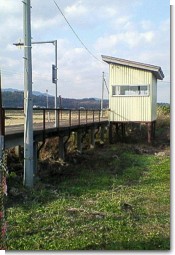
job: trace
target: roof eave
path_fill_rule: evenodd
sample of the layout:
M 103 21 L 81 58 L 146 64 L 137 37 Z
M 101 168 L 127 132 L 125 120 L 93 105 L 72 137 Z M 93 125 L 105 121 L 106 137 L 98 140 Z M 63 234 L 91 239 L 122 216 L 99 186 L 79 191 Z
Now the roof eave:
M 157 79 L 163 80 L 164 76 L 163 72 L 161 68 L 162 67 L 146 64 L 142 63 L 133 61 L 126 60 L 112 57 L 102 55 L 102 60 L 107 63 L 110 64 L 123 65 L 133 67 L 144 70 L 150 71 L 154 74 Z

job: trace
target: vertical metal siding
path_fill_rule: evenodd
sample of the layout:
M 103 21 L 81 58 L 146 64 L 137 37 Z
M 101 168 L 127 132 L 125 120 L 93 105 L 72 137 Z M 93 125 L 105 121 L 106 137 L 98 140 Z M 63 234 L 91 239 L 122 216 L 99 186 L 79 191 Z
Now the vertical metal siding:
M 157 116 L 157 80 L 153 75 L 152 80 L 152 117 L 151 115 L 152 121 L 156 120 Z
M 155 116 L 155 103 L 157 99 L 156 92 L 156 78 L 153 83 L 152 81 L 153 76 L 151 72 L 146 71 L 130 67 L 115 65 L 110 64 L 110 97 L 111 121 L 124 121 L 122 122 L 129 121 L 152 121 Z M 140 84 L 144 85 L 149 84 L 150 86 L 150 92 L 149 96 L 112 96 L 112 85 L 138 85 Z

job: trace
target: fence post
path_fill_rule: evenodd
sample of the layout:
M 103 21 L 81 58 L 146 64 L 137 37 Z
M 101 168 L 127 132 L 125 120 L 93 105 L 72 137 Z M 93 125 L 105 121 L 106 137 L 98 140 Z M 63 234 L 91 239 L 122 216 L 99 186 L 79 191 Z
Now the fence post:
M 58 114 L 58 129 L 60 125 L 60 111 L 62 110 L 59 109 L 57 110 L 58 112 L 57 116 Z
M 71 110 L 69 110 L 69 126 L 71 126 Z
M 80 116 L 81 118 L 80 110 L 78 110 L 78 124 L 80 127 Z
M 43 131 L 45 131 L 45 109 L 43 109 Z
M 5 111 L 2 107 L 1 105 L 0 107 L 0 128 L 1 132 L 0 130 L 0 135 L 4 136 L 5 134 Z

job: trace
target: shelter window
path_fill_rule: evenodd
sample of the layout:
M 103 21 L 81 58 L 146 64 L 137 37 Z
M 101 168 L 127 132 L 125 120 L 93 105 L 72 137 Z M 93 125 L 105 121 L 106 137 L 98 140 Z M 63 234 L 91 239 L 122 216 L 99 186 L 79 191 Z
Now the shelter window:
M 112 95 L 115 96 L 148 96 L 149 94 L 149 85 L 113 85 L 112 88 Z

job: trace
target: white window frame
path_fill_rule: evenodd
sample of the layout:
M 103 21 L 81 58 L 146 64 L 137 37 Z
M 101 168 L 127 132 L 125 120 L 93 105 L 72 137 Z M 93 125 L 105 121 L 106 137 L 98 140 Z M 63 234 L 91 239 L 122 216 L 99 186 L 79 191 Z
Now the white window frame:
M 116 97 L 117 96 L 134 96 L 132 97 L 137 96 L 137 97 L 144 96 L 150 96 L 150 84 L 134 84 L 130 85 L 112 85 L 112 96 Z M 147 90 L 143 89 L 143 87 L 147 87 Z M 126 88 L 123 92 L 124 87 L 128 87 Z M 135 91 L 134 87 L 137 87 Z M 123 94 L 124 93 L 126 94 Z

